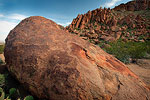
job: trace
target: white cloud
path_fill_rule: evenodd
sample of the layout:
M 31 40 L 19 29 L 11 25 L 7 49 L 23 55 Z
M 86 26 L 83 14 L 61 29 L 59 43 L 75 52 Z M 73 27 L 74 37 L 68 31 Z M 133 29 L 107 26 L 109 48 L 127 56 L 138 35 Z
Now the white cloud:
M 4 33 L 8 32 L 12 29 L 17 25 L 17 23 L 6 21 L 0 21 L 0 33 Z
M 7 34 L 1 34 L 0 32 L 0 43 L 5 42 L 5 40 L 7 36 Z
M 56 20 L 52 18 L 47 18 L 49 19 L 55 22 L 56 22 Z
M 70 24 L 72 23 L 70 22 L 63 22 L 65 23 L 60 22 L 60 20 L 48 17 L 50 18 L 47 19 L 49 19 L 60 25 L 64 26 L 64 27 L 69 25 Z
M 5 18 L 13 20 L 19 20 L 19 21 L 24 19 L 28 17 L 28 16 L 20 14 L 12 14 L 5 16 L 4 14 L 0 14 L 1 19 L 2 17 Z
M 70 24 L 72 23 L 70 22 L 66 22 L 68 23 L 56 23 L 63 26 L 64 26 L 64 27 L 69 25 Z
M 18 24 L 13 22 L 8 21 L 4 21 L 0 20 L 0 41 L 4 41 L 10 31 L 11 30 Z
M 4 15 L 2 14 L 0 14 L 0 17 L 4 17 Z
M 0 41 L 4 41 L 11 29 L 12 30 L 19 22 L 20 21 L 26 18 L 27 17 L 29 17 L 21 14 L 12 14 L 8 15 L 0 14 Z
M 22 20 L 28 17 L 28 16 L 23 15 L 19 14 L 12 14 L 8 16 L 7 17 L 7 18 L 17 20 Z
M 109 2 L 105 3 L 105 7 L 111 7 L 115 6 L 116 3 L 120 1 L 123 1 L 121 0 L 112 0 Z

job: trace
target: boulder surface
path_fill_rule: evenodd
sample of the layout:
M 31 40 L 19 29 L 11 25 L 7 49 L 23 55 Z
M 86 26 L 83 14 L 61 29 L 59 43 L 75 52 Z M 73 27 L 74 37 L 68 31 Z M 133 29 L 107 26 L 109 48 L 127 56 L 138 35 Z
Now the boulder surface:
M 102 49 L 78 37 L 63 30 L 54 22 L 50 20 L 43 17 L 38 16 L 34 16 L 28 18 L 24 20 L 12 30 L 9 34 L 6 39 L 6 43 L 4 53 L 8 69 L 31 93 L 41 99 L 56 100 L 149 100 L 149 91 L 143 82 L 121 62 L 112 56 L 103 51 Z

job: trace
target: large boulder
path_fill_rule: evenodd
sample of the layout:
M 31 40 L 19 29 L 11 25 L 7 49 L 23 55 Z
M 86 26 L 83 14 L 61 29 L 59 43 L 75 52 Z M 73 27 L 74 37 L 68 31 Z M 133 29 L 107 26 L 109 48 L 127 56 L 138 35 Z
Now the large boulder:
M 19 81 L 21 83 L 34 95 L 41 99 L 56 100 L 146 100 L 150 99 L 149 92 L 144 83 L 120 61 L 105 52 L 100 48 L 76 36 L 69 33 L 64 30 L 60 29 L 58 25 L 52 21 L 42 17 L 34 16 L 35 17 L 30 17 L 24 20 L 11 31 L 6 39 L 6 44 L 4 52 L 5 57 L 8 69 Z

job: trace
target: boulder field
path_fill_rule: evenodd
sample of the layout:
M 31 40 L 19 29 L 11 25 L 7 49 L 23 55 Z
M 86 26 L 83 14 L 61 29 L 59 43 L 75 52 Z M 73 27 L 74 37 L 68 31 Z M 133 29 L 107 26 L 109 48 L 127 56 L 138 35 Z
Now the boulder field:
M 78 16 L 77 17 L 73 19 L 72 23 L 66 27 L 65 26 L 65 30 L 78 35 L 84 39 L 90 41 L 91 41 L 91 43 L 98 45 L 103 43 L 103 41 L 107 42 L 106 44 L 107 46 L 108 42 L 115 42 L 116 41 L 121 40 L 125 42 L 129 41 L 136 42 L 142 42 L 149 41 L 150 39 L 150 16 L 149 18 L 150 12 L 150 0 L 133 0 L 123 4 L 121 4 L 111 9 L 109 8 L 103 8 L 101 7 L 91 11 L 86 12 L 88 13 L 82 14 L 78 14 Z
M 38 16 L 34 16 L 25 19 L 12 30 L 9 34 L 6 39 L 6 43 L 4 52 L 6 64 L 8 69 L 17 80 L 27 89 L 34 95 L 41 99 L 54 100 L 149 100 L 150 95 L 150 91 L 146 87 L 146 86 L 139 78 L 139 77 L 129 70 L 126 65 L 121 62 L 112 56 L 103 51 L 102 49 L 84 40 L 77 36 L 63 30 L 54 22 L 50 20 L 43 17 Z

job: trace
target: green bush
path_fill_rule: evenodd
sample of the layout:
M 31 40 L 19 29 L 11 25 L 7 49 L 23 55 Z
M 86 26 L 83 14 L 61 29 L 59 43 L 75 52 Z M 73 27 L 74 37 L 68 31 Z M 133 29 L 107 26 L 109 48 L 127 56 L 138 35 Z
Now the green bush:
M 0 57 L 0 65 L 4 63 Z
M 0 88 L 4 86 L 5 84 L 5 76 L 2 74 L 0 74 Z
M 111 47 L 107 48 L 106 47 L 106 52 L 108 52 L 108 53 L 113 55 L 120 60 L 125 63 L 129 63 L 129 62 L 130 55 L 128 55 L 128 50 L 127 49 L 129 48 L 126 48 L 126 44 L 122 41 L 116 41 L 118 42 L 109 43 Z
M 4 93 L 2 88 L 0 88 L 0 100 L 4 100 L 5 94 L 6 93 Z
M 4 45 L 0 45 L 0 54 L 2 54 L 4 50 Z
M 141 42 L 137 43 L 138 42 L 130 42 L 128 50 L 129 54 L 130 56 L 131 54 L 131 58 L 136 59 L 145 58 L 146 56 L 146 44 Z
M 23 99 L 26 100 L 33 100 L 35 99 L 31 96 L 27 96 Z
M 16 93 L 16 89 L 15 88 L 12 88 L 9 91 L 10 94 L 7 95 L 5 95 L 5 93 L 2 88 L 0 88 L 0 100 L 14 100 L 11 96 L 11 95 L 14 95 Z M 24 100 L 34 100 L 34 98 L 32 96 L 26 96 L 24 99 Z M 15 100 L 21 100 L 20 98 L 16 98 Z M 5 97 L 5 96 L 7 96 Z M 5 98 L 7 98 L 5 99 Z
M 11 88 L 9 91 L 9 95 L 13 95 L 17 92 L 15 88 Z
M 108 44 L 112 47 L 105 48 L 106 52 L 113 55 L 120 60 L 125 63 L 131 63 L 129 62 L 130 60 L 128 59 L 132 58 L 132 60 L 138 60 L 136 59 L 146 58 L 148 53 L 149 55 L 150 53 L 150 41 L 142 42 L 123 42 L 122 40 L 118 40 L 118 41 L 110 43 Z

